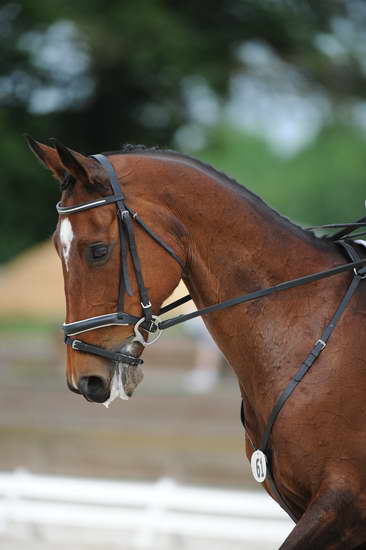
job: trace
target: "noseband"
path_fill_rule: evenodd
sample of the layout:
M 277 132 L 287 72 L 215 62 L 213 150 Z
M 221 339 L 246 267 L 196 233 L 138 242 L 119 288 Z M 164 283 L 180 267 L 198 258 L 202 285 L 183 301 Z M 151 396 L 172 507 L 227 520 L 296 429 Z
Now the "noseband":
M 184 264 L 172 249 L 141 220 L 137 213 L 128 207 L 120 187 L 116 173 L 111 163 L 104 155 L 99 154 L 91 156 L 98 161 L 106 171 L 108 175 L 113 194 L 104 198 L 72 206 L 62 206 L 59 202 L 56 207 L 59 215 L 75 214 L 87 210 L 115 203 L 116 207 L 119 230 L 120 252 L 120 277 L 117 306 L 116 312 L 63 324 L 63 328 L 66 344 L 71 346 L 74 350 L 88 353 L 102 357 L 117 363 L 124 363 L 136 366 L 144 361 L 129 354 L 110 350 L 81 341 L 72 337 L 85 332 L 114 325 L 121 326 L 134 326 L 135 332 L 135 340 L 145 346 L 153 342 L 147 342 L 141 332 L 140 328 L 155 336 L 154 341 L 160 336 L 159 317 L 153 314 L 151 302 L 144 281 L 134 233 L 133 221 L 137 222 L 145 231 L 177 261 L 183 269 Z M 124 299 L 125 293 L 132 297 L 132 290 L 128 273 L 128 252 L 130 252 L 143 314 L 141 318 L 124 312 Z

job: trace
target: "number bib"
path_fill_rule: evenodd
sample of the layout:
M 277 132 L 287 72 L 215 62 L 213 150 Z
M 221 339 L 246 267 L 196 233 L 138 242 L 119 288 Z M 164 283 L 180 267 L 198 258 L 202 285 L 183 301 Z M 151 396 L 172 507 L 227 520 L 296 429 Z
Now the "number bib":
M 266 455 L 260 450 L 256 450 L 251 457 L 251 468 L 254 479 L 261 484 L 266 478 L 267 472 L 267 462 Z

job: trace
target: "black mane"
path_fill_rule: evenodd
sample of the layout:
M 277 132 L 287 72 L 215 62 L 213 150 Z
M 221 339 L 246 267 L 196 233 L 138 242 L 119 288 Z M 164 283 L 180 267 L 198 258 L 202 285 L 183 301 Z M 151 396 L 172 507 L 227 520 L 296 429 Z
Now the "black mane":
M 65 172 L 63 181 L 62 181 L 60 185 L 61 191 L 62 192 L 66 191 L 69 194 L 71 194 L 76 183 L 76 179 L 70 174 L 66 172 Z
M 142 144 L 132 144 L 126 143 L 121 146 L 121 149 L 113 151 L 103 152 L 102 155 L 109 156 L 121 154 L 133 154 L 144 153 L 165 152 L 169 151 L 163 149 L 158 146 L 153 146 L 149 147 Z

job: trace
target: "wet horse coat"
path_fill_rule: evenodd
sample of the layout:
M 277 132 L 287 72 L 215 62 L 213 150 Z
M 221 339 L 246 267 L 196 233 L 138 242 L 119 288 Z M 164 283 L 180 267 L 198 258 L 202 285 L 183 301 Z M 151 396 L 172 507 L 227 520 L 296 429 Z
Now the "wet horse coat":
M 345 262 L 344 254 L 338 246 L 297 227 L 266 206 L 258 197 L 210 167 L 177 153 L 157 151 L 137 151 L 109 156 L 129 204 L 173 249 L 185 264 L 184 271 L 140 230 L 136 229 L 137 245 L 154 312 L 158 310 L 182 276 L 198 308 L 307 274 L 328 269 Z M 362 405 L 366 391 L 364 321 L 366 309 L 366 290 L 363 282 L 339 323 L 325 351 L 281 411 L 271 436 L 273 470 L 279 489 L 300 521 L 281 548 L 286 549 L 361 548 L 366 545 L 365 500 L 366 476 L 366 429 Z M 246 439 L 248 457 L 252 452 L 251 439 L 257 447 L 274 403 L 332 316 L 352 277 L 348 273 L 208 315 L 203 319 L 237 376 L 244 403 L 247 430 Z M 115 304 L 118 280 L 117 226 L 112 204 L 98 211 L 83 212 L 70 222 L 73 234 L 66 261 L 60 224 L 56 230 L 55 243 L 63 263 L 68 322 L 106 313 Z M 76 183 L 63 191 L 62 203 L 66 205 L 90 201 L 108 193 L 105 174 L 93 159 L 71 152 L 67 154 L 37 143 L 36 153 L 60 181 L 71 174 Z M 105 359 L 89 356 L 70 349 L 68 353 L 68 383 L 73 390 L 82 391 L 85 378 L 103 386 L 107 400 L 113 370 Z M 85 340 L 109 349 L 122 349 L 131 334 L 130 327 L 108 327 L 86 334 Z M 103 243 L 110 249 L 108 260 L 102 265 L 88 261 L 88 250 L 97 243 Z M 141 308 L 136 295 L 136 281 L 132 281 L 134 294 L 125 300 L 125 310 L 141 317 Z

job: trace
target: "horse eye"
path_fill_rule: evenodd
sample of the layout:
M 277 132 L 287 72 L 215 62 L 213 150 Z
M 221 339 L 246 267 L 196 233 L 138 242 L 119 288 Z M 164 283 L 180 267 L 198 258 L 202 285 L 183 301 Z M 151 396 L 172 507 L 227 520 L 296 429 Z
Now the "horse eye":
M 92 244 L 85 248 L 85 258 L 87 262 L 91 265 L 96 266 L 100 266 L 105 264 L 109 260 L 114 243 L 110 243 L 106 244 L 101 242 Z
M 91 256 L 92 258 L 97 260 L 102 258 L 106 256 L 108 252 L 108 247 L 109 246 L 100 244 L 101 245 L 95 245 L 91 246 Z

